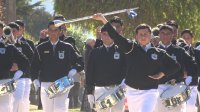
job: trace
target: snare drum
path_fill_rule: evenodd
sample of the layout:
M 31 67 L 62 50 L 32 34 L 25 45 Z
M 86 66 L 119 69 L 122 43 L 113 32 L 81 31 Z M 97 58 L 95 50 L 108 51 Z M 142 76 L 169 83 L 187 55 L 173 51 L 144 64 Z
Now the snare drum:
M 95 103 L 95 108 L 98 109 L 106 109 L 111 107 L 115 105 L 124 98 L 124 91 L 121 87 L 117 86 L 118 87 L 115 87 L 111 90 L 107 90 L 109 91 L 105 93 L 99 97 L 97 99 Z
M 59 79 L 52 83 L 48 88 L 48 89 L 45 90 L 49 98 L 51 99 L 55 97 L 63 94 L 67 92 L 72 88 L 74 84 L 73 79 L 69 78 L 66 76 L 64 77 Z
M 15 87 L 15 82 L 13 80 L 9 79 L 4 79 L 6 80 L 0 80 L 0 96 L 6 95 L 11 93 L 15 91 L 16 85 Z
M 181 84 L 177 84 L 177 85 L 169 87 L 168 89 L 163 92 L 160 96 L 162 100 L 164 105 L 167 107 L 174 107 L 179 105 L 185 102 L 189 99 L 190 95 L 191 92 L 189 87 L 187 85 Z

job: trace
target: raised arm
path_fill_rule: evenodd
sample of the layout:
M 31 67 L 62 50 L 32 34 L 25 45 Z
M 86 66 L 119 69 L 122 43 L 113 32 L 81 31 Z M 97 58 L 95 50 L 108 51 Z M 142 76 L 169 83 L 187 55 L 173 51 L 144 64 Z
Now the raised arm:
M 93 19 L 97 20 L 102 21 L 102 22 L 104 25 L 102 28 L 106 29 L 104 30 L 107 31 L 110 37 L 114 40 L 115 44 L 117 44 L 121 50 L 125 53 L 128 53 L 133 50 L 133 45 L 134 45 L 132 41 L 129 41 L 121 35 L 117 33 L 117 32 L 113 27 L 101 13 L 97 13 L 99 14 L 94 14 L 93 17 Z

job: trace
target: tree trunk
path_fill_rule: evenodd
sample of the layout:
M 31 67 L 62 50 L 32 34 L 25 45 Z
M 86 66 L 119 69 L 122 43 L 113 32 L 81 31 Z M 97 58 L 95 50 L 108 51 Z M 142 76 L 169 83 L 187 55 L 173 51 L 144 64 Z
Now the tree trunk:
M 0 0 L 0 20 L 6 22 L 4 23 L 8 23 L 15 20 L 16 18 L 16 0 Z

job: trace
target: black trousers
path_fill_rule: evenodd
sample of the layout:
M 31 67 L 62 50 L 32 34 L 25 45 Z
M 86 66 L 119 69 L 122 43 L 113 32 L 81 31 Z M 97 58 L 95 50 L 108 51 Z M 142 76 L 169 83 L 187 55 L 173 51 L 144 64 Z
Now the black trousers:
M 75 108 L 81 107 L 80 106 L 79 96 L 80 88 L 80 83 L 78 82 L 74 82 L 74 85 L 70 90 L 68 98 L 69 96 L 69 107 L 70 109 Z

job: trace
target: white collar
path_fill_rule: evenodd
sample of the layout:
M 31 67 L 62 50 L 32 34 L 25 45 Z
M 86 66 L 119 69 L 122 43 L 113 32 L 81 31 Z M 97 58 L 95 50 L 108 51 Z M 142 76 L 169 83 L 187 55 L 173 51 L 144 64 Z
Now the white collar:
M 148 51 L 151 47 L 152 49 L 151 43 L 147 43 L 149 44 L 145 45 L 145 51 Z
M 24 37 L 22 36 L 19 37 L 15 40 L 22 41 L 20 40 Z
M 4 42 L 3 37 L 0 37 L 0 42 Z
M 166 49 L 170 46 L 171 46 L 172 43 L 168 44 L 170 45 L 164 45 L 161 41 L 160 44 L 162 47 Z
M 112 44 L 108 45 L 102 44 L 107 48 L 112 47 L 114 45 L 114 41 Z
M 57 44 L 59 40 L 58 40 L 54 43 L 53 43 L 50 41 L 52 45 L 57 45 Z
M 200 50 L 200 45 L 199 45 L 195 48 L 198 50 Z

